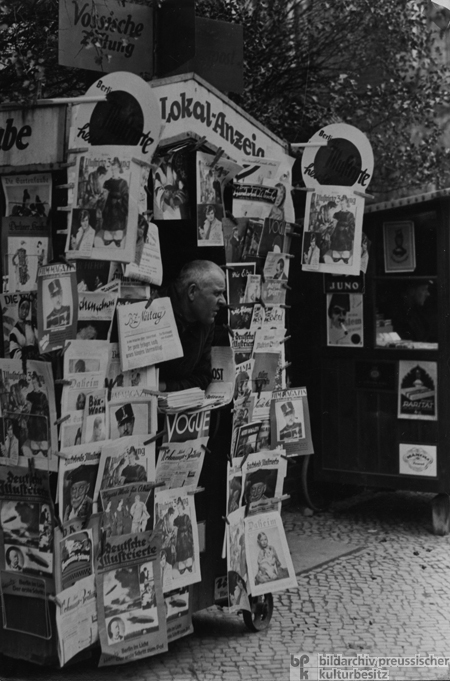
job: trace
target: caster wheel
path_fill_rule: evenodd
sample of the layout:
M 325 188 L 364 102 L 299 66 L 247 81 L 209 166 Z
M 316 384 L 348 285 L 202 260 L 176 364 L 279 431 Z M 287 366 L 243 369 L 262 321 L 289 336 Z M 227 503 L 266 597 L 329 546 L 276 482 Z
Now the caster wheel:
M 273 612 L 273 598 L 271 593 L 260 596 L 250 598 L 251 612 L 243 611 L 243 618 L 245 623 L 249 630 L 256 632 L 264 630 L 269 627 Z

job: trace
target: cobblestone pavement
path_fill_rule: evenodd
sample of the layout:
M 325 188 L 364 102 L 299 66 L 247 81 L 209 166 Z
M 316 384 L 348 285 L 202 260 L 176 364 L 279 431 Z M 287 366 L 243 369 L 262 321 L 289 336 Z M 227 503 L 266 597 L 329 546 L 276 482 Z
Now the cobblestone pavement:
M 294 505 L 283 512 L 286 529 L 290 536 L 326 538 L 364 546 L 362 551 L 341 558 L 299 576 L 297 589 L 274 595 L 275 607 L 270 629 L 257 634 L 248 632 L 241 617 L 212 609 L 195 614 L 195 634 L 174 643 L 166 654 L 118 667 L 98 669 L 91 665 L 81 664 L 61 670 L 45 670 L 20 662 L 12 677 L 18 681 L 52 681 L 62 679 L 69 681 L 210 681 L 289 680 L 290 655 L 300 652 L 340 653 L 348 656 L 366 653 L 375 656 L 433 655 L 450 656 L 450 537 L 438 537 L 431 534 L 431 495 L 402 492 L 367 492 L 336 503 L 328 511 L 305 517 Z M 404 669 L 390 670 L 390 679 L 450 679 L 449 670 Z

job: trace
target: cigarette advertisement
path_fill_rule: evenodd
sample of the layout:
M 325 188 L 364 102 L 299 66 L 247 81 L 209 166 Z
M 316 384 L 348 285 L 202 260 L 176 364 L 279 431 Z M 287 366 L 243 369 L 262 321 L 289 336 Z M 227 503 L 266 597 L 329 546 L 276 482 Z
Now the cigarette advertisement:
M 278 512 L 271 512 L 245 518 L 245 543 L 249 581 L 249 590 L 252 596 L 263 595 L 269 591 L 273 593 L 279 591 L 297 587 L 297 581 L 281 517 Z
M 420 420 L 437 420 L 437 362 L 430 362 L 401 360 L 399 363 L 398 384 L 398 418 Z
M 186 442 L 172 442 L 163 444 L 159 450 L 156 468 L 156 483 L 165 485 L 165 489 L 179 488 L 189 486 L 196 488 L 198 483 L 203 464 L 208 438 L 204 437 L 196 440 L 190 440 Z
M 64 264 L 55 264 L 42 267 L 38 270 L 38 307 L 37 312 L 39 344 L 41 352 L 49 352 L 64 347 L 65 341 L 76 337 L 78 312 L 78 297 L 75 268 Z
M 100 666 L 122 663 L 167 651 L 167 630 L 158 551 L 158 542 L 154 535 L 140 533 L 135 535 L 111 536 L 106 540 L 103 553 L 98 557 L 97 568 L 98 619 L 102 655 Z
M 120 346 L 121 366 L 123 371 L 164 362 L 182 356 L 183 352 L 177 329 L 170 298 L 154 299 L 150 306 L 144 301 L 118 308 L 119 348 Z
M 158 533 L 161 543 L 161 550 L 165 551 L 167 561 L 172 567 L 170 588 L 174 589 L 187 586 L 201 581 L 198 531 L 195 508 L 194 497 L 186 488 L 179 488 L 168 490 L 157 488 L 155 492 L 155 533 Z
M 312 441 L 306 388 L 297 388 L 278 391 L 273 391 L 270 415 L 271 423 L 271 443 L 272 449 L 279 447 L 286 449 L 287 457 L 314 453 Z
M 5 217 L 1 219 L 2 231 L 1 243 L 2 249 L 2 261 L 3 293 L 25 292 L 36 291 L 38 272 L 39 268 L 47 264 L 49 259 L 50 237 L 50 228 L 47 224 L 46 218 L 40 217 Z
M 0 452 L 4 463 L 11 461 L 27 467 L 29 459 L 33 459 L 36 467 L 43 470 L 57 471 L 58 461 L 55 455 L 58 446 L 56 421 L 56 410 L 52 369 L 50 363 L 28 360 L 25 375 L 21 360 L 0 359 L 0 374 L 3 388 L 1 403 L 0 436 Z

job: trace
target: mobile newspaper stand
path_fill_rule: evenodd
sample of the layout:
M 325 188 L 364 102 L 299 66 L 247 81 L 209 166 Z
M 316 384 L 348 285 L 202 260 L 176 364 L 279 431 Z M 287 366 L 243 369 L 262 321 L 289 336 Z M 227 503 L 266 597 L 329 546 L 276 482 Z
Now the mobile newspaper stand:
M 147 83 L 128 73 L 112 73 L 93 84 L 83 100 L 0 114 L 5 140 L 15 139 L 21 156 L 2 156 L 2 277 L 3 355 L 1 370 L 0 549 L 2 607 L 0 653 L 6 657 L 59 666 L 88 657 L 101 646 L 100 665 L 117 664 L 166 651 L 170 642 L 192 631 L 191 613 L 220 602 L 241 613 L 251 630 L 268 627 L 273 607 L 272 592 L 297 585 L 280 516 L 287 457 L 297 455 L 299 436 L 305 451 L 312 448 L 305 389 L 286 390 L 285 331 L 289 233 L 286 220 L 294 221 L 289 188 L 291 165 L 283 143 L 194 73 Z M 212 355 L 213 380 L 206 395 L 158 392 L 158 365 L 182 355 L 171 304 L 163 289 L 185 263 L 195 259 L 211 260 L 227 271 L 228 294 L 253 312 L 255 331 L 231 318 L 232 305 L 218 315 Z M 232 198 L 229 181 L 245 168 L 244 177 L 259 177 L 240 185 Z M 258 258 L 271 287 L 255 289 Z M 240 218 L 225 219 L 225 209 L 237 195 Z M 259 232 L 248 216 L 257 211 Z M 121 221 L 119 206 L 126 206 L 125 221 Z M 258 344 L 260 355 L 252 357 L 253 343 Z M 247 292 L 232 284 L 234 275 Z
M 296 284 L 308 293 L 308 300 L 296 298 L 294 317 L 304 321 L 292 331 L 301 352 L 296 370 L 302 373 L 311 386 L 312 421 L 316 447 L 313 470 L 303 480 L 310 505 L 319 507 L 336 484 L 369 486 L 374 488 L 421 491 L 437 494 L 432 503 L 434 532 L 441 534 L 449 532 L 448 422 L 449 414 L 448 319 L 449 291 L 448 241 L 449 211 L 448 190 L 442 190 L 378 204 L 375 197 L 365 206 L 362 226 L 361 271 L 352 276 L 318 272 L 324 259 L 320 253 L 314 272 L 311 264 L 304 268 Z M 351 182 L 333 182 L 347 187 L 339 187 L 340 199 L 352 196 Z M 341 147 L 342 157 L 334 156 L 345 168 L 351 152 Z M 308 247 L 313 233 L 306 231 Z M 343 140 L 337 125 L 334 134 Z M 307 263 L 307 253 L 304 247 L 303 263 Z M 326 140 L 327 127 L 321 133 Z M 360 163 L 359 171 L 368 168 Z M 307 362 L 300 358 L 307 353 Z

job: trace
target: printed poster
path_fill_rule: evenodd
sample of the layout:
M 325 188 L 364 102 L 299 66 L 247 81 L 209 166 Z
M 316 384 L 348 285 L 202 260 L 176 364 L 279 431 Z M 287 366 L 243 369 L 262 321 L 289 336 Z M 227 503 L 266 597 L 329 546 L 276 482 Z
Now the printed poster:
M 47 224 L 47 219 L 43 217 L 5 217 L 1 219 L 2 231 L 1 241 L 2 255 L 2 261 L 3 293 L 25 292 L 36 291 L 37 287 L 37 280 L 39 268 L 47 264 L 49 260 L 50 236 L 50 228 Z
M 309 412 L 306 387 L 282 390 L 273 392 L 270 411 L 271 429 L 271 445 L 272 449 L 280 447 L 285 449 L 287 456 L 294 456 L 314 453 L 310 427 Z
M 38 307 L 37 311 L 39 344 L 41 352 L 45 353 L 64 347 L 65 341 L 76 338 L 78 311 L 78 295 L 76 283 L 76 268 L 61 263 L 40 267 L 38 275 Z
M 326 298 L 327 322 L 327 345 L 332 346 L 363 347 L 363 294 L 341 294 L 327 294 Z
M 397 222 L 387 222 L 383 224 L 384 254 L 384 264 L 386 273 L 393 272 L 413 272 L 416 268 L 415 236 L 414 229 L 414 223 L 411 221 L 399 221 Z
M 73 259 L 82 258 L 123 262 L 134 262 L 137 237 L 139 190 L 142 167 L 133 162 L 133 152 L 128 148 L 113 146 L 109 150 L 91 148 L 88 152 L 76 155 L 76 166 L 68 171 L 75 186 L 73 194 L 73 206 L 69 220 L 69 229 L 66 246 L 66 257 Z
M 98 557 L 96 582 L 98 598 L 98 613 L 100 640 L 103 654 L 99 666 L 122 663 L 167 651 L 167 633 L 158 548 L 158 542 L 154 534 L 140 533 L 135 535 L 112 536 L 107 539 L 102 554 Z
M 312 191 L 308 192 L 306 203 L 302 266 L 302 270 L 328 273 L 358 275 L 360 271 L 362 234 L 362 226 L 364 206 L 364 198 L 354 195 L 349 187 L 325 186 L 318 186 Z
M 281 517 L 278 512 L 270 512 L 245 518 L 245 544 L 248 570 L 249 590 L 253 597 L 263 595 L 269 591 L 273 593 L 284 590 L 297 587 L 297 581 Z
M 408 444 L 400 443 L 399 448 L 399 473 L 405 475 L 411 475 L 433 477 L 437 477 L 437 449 L 436 445 L 417 444 Z
M 402 360 L 399 363 L 398 392 L 398 418 L 420 420 L 437 420 L 437 362 L 430 362 Z
M 170 298 L 156 298 L 149 307 L 145 301 L 135 303 L 118 308 L 119 344 L 122 370 L 126 371 L 131 369 L 160 363 L 183 356 L 183 351 L 179 337 Z

